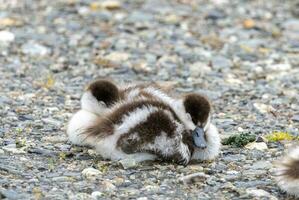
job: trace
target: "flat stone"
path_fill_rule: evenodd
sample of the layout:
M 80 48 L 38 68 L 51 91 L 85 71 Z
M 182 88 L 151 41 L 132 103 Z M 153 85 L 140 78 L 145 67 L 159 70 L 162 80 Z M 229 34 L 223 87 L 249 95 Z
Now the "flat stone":
M 14 41 L 15 40 L 15 36 L 12 32 L 6 31 L 0 31 L 0 44 L 3 43 L 9 43 Z
M 206 180 L 209 176 L 202 172 L 198 172 L 200 173 L 196 173 L 181 177 L 179 180 L 185 184 L 188 184 L 198 182 L 202 182 Z
M 24 154 L 26 153 L 23 148 L 16 148 L 16 145 L 14 144 L 10 144 L 1 148 L 3 149 L 3 150 L 10 153 L 15 154 Z
M 91 195 L 92 199 L 97 200 L 102 199 L 102 198 L 104 194 L 102 192 L 98 191 L 94 191 L 94 193 L 93 191 Z
M 41 139 L 45 142 L 54 143 L 66 143 L 67 139 L 68 140 L 66 136 L 62 135 L 63 136 L 58 135 L 56 136 L 46 136 L 42 138 L 44 139 Z
M 197 63 L 194 63 L 189 67 L 190 73 L 191 76 L 194 77 L 202 76 L 209 72 L 211 72 L 211 68 L 207 66 L 207 64 L 199 62 L 195 62 Z
M 220 69 L 218 70 L 229 68 L 231 68 L 233 65 L 232 61 L 227 58 L 221 56 L 217 56 L 213 58 L 212 61 L 212 67 L 215 69 Z
M 32 56 L 45 56 L 49 54 L 50 52 L 50 50 L 46 47 L 40 44 L 33 42 L 29 42 L 21 46 L 22 49 L 22 52 L 25 54 Z
M 59 127 L 62 125 L 62 122 L 59 121 L 52 118 L 44 118 L 41 120 L 45 123 L 53 125 Z
M 127 61 L 130 56 L 129 54 L 121 52 L 113 52 L 105 56 L 106 59 L 111 61 L 113 62 L 120 63 L 126 61 Z
M 91 168 L 87 168 L 82 171 L 82 175 L 86 178 L 89 179 L 93 180 L 91 179 L 96 179 L 98 176 L 99 178 L 102 173 L 98 170 L 90 167 Z
M 104 191 L 112 191 L 116 189 L 116 187 L 111 181 L 105 180 L 103 181 L 102 182 L 102 186 Z
M 272 165 L 270 161 L 266 161 L 260 160 L 262 161 L 258 161 L 254 162 L 254 164 L 250 167 L 253 169 L 268 169 L 272 168 Z
M 124 159 L 119 161 L 124 169 L 126 169 L 135 168 L 137 165 L 138 164 L 135 159 L 131 158 L 127 158 L 129 159 Z
M 261 150 L 259 151 L 267 150 L 268 148 L 266 143 L 262 142 L 253 142 L 251 143 L 250 143 L 245 146 L 245 148 L 253 150 L 251 149 Z
M 277 200 L 277 198 L 269 193 L 269 192 L 266 191 L 261 189 L 251 188 L 249 188 L 245 191 L 249 194 L 255 197 L 259 197 L 260 198 L 265 197 L 271 200 Z
M 258 113 L 264 114 L 268 113 L 272 111 L 276 111 L 275 110 L 271 105 L 267 105 L 262 103 L 255 103 L 253 104 L 254 108 L 258 109 L 256 110 L 260 112 Z
M 299 115 L 294 115 L 291 119 L 293 120 L 291 121 L 298 122 L 299 122 Z
M 292 66 L 288 63 L 284 63 L 280 64 L 275 64 L 267 66 L 266 69 L 271 72 L 275 72 L 288 71 L 292 69 Z

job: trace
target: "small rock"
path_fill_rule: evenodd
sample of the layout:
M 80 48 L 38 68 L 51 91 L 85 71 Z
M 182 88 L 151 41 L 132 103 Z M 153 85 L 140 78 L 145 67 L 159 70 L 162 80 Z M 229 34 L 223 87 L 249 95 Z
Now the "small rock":
M 261 114 L 265 114 L 268 113 L 272 111 L 272 112 L 276 110 L 270 105 L 268 105 L 261 103 L 255 103 L 253 104 L 254 108 L 256 108 Z
M 192 171 L 202 172 L 204 169 L 202 166 L 198 165 L 190 165 L 189 164 L 188 169 Z
M 106 191 L 112 191 L 116 189 L 116 186 L 112 183 L 110 182 L 112 181 L 104 180 L 102 183 L 102 188 Z
M 124 159 L 119 161 L 124 169 L 128 169 L 136 167 L 138 163 L 137 163 L 135 159 L 131 158 L 126 158 L 128 159 Z
M 297 19 L 289 19 L 291 20 L 287 20 L 283 23 L 283 27 L 284 27 L 286 31 L 299 31 L 299 20 Z
M 91 195 L 86 193 L 79 193 L 75 194 L 69 195 L 69 198 L 67 199 L 78 200 L 86 200 L 91 199 Z
M 179 180 L 185 184 L 187 184 L 199 182 L 203 182 L 210 176 L 205 174 L 206 173 L 198 172 L 200 173 L 196 173 L 181 177 Z
M 249 29 L 256 27 L 255 26 L 255 21 L 251 19 L 247 19 L 242 22 L 244 28 Z
M 199 62 L 197 62 L 195 63 L 191 65 L 190 64 L 189 71 L 190 69 L 190 74 L 192 77 L 196 77 L 205 75 L 206 73 L 211 72 L 211 68 L 207 66 L 207 64 Z
M 114 184 L 117 186 L 119 186 L 124 183 L 125 180 L 123 178 L 117 177 L 113 179 Z
M 141 197 L 137 198 L 137 200 L 148 200 L 148 198 L 146 197 Z
M 268 149 L 267 144 L 263 142 L 253 142 L 248 144 L 244 147 L 246 148 L 249 149 L 253 150 L 251 149 L 256 149 L 262 151 Z
M 220 39 L 220 38 L 215 35 L 209 35 L 201 37 L 201 40 L 203 43 L 208 45 L 215 49 L 219 49 L 223 47 L 224 43 L 225 42 Z M 203 52 L 207 55 L 206 56 L 210 57 L 210 52 Z
M 102 9 L 113 10 L 121 8 L 121 3 L 119 1 L 111 0 L 106 0 L 108 1 L 98 2 L 92 2 L 90 5 L 90 9 L 94 11 L 100 10 Z
M 93 191 L 91 195 L 92 199 L 96 200 L 101 199 L 104 194 L 102 192 L 98 191 L 94 191 L 94 193 Z
M 56 182 L 68 182 L 72 180 L 72 178 L 67 176 L 62 176 L 58 177 L 53 177 L 52 180 Z
M 0 31 L 0 44 L 3 43 L 9 43 L 14 41 L 15 39 L 15 35 L 12 33 L 8 31 Z
M 265 197 L 266 197 L 270 199 L 271 200 L 277 200 L 277 198 L 272 195 L 268 192 L 264 190 L 260 189 L 253 188 L 249 188 L 245 191 L 249 194 L 255 197 L 260 197 L 258 198 Z
M 22 46 L 22 52 L 25 54 L 27 54 L 31 56 L 44 56 L 50 53 L 50 50 L 46 47 L 37 43 L 33 42 L 29 42 L 23 45 Z
M 1 148 L 3 149 L 3 150 L 10 153 L 15 154 L 23 154 L 27 153 L 22 149 L 24 148 L 19 148 L 21 149 L 16 148 L 16 144 L 10 144 Z
M 232 61 L 224 57 L 220 56 L 217 56 L 212 59 L 212 64 L 213 68 L 217 69 L 221 69 L 220 70 L 224 68 L 225 70 L 225 68 L 229 68 L 233 66 L 233 63 L 231 62 Z
M 1 27 L 5 26 L 3 27 L 14 26 L 18 26 L 22 24 L 22 22 L 12 18 L 0 18 L 0 27 Z
M 292 69 L 292 67 L 289 63 L 286 63 L 282 64 L 276 64 L 267 66 L 266 69 L 271 72 L 278 72 L 287 71 Z
M 103 174 L 98 170 L 96 169 L 89 167 L 91 168 L 87 168 L 82 171 L 82 175 L 88 179 L 96 179 L 99 175 Z
M 294 115 L 291 119 L 293 120 L 291 121 L 298 122 L 299 122 L 299 115 Z
M 216 20 L 220 19 L 225 17 L 225 13 L 224 15 L 223 11 L 215 9 L 213 10 L 212 10 L 207 14 L 205 18 L 207 19 Z
M 62 124 L 63 123 L 59 121 L 52 118 L 43 118 L 42 120 L 44 123 L 53 125 L 57 127 L 60 127 Z
M 268 143 L 268 141 L 265 137 L 261 136 L 259 136 L 256 138 L 256 142 L 263 142 Z
M 163 22 L 165 22 L 167 24 L 178 24 L 180 22 L 180 18 L 176 15 L 175 14 L 171 14 L 166 16 L 165 16 L 163 20 Z
M 5 198 L 12 200 L 16 200 L 24 198 L 25 197 L 18 192 L 13 190 L 7 190 L 0 188 L 0 196 L 1 200 L 3 198 L 7 199 Z
M 113 62 L 120 63 L 126 61 L 127 61 L 130 56 L 129 54 L 120 52 L 113 52 L 105 56 L 105 59 L 109 60 Z
M 46 136 L 41 139 L 45 142 L 54 143 L 65 143 L 68 139 L 63 135 L 58 135 L 56 136 Z
M 0 155 L 4 155 L 4 150 L 0 149 Z
M 127 20 L 129 21 L 127 22 L 131 22 L 135 23 L 138 22 L 142 22 L 151 21 L 153 19 L 153 15 L 151 15 L 147 13 L 139 11 L 135 11 L 131 13 Z
M 121 7 L 121 3 L 118 1 L 112 0 L 108 0 L 103 2 L 102 1 L 101 5 L 103 8 L 111 10 L 116 9 L 122 8 Z
M 263 160 L 254 162 L 254 164 L 250 167 L 253 169 L 268 169 L 272 168 L 272 166 L 271 162 L 267 161 L 261 161 Z

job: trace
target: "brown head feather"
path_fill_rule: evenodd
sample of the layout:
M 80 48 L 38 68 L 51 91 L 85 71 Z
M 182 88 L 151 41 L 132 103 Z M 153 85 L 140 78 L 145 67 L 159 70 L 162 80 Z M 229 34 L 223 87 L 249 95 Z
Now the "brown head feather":
M 194 124 L 198 124 L 198 122 L 203 123 L 208 119 L 211 108 L 210 104 L 206 97 L 205 97 L 201 95 L 192 93 L 185 96 L 184 101 L 184 106 L 186 110 L 186 112 L 190 114 L 193 122 Z
M 111 82 L 106 80 L 97 80 L 93 82 L 88 86 L 88 90 L 90 90 L 92 94 L 98 101 L 102 101 L 103 102 L 108 106 L 112 105 L 113 104 L 119 100 L 120 98 L 119 92 L 117 86 Z

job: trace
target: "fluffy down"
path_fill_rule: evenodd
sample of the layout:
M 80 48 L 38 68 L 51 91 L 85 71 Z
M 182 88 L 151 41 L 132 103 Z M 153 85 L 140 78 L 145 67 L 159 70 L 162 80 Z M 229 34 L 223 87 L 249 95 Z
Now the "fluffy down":
M 290 153 L 281 160 L 279 162 L 277 165 L 276 178 L 277 183 L 280 188 L 285 191 L 289 194 L 299 197 L 299 147 L 296 148 L 290 151 Z

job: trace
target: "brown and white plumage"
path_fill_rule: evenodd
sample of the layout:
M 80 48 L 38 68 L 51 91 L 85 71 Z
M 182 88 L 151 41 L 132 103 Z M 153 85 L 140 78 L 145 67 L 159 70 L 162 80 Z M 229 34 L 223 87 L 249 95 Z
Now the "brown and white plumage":
M 81 100 L 82 110 L 75 114 L 71 120 L 68 127 L 68 133 L 70 141 L 75 144 L 93 146 L 99 154 L 108 159 L 117 160 L 133 156 L 141 161 L 146 160 L 152 160 L 158 158 L 169 160 L 173 160 L 178 163 L 186 164 L 192 159 L 199 159 L 203 160 L 212 159 L 218 155 L 220 147 L 220 140 L 217 129 L 209 120 L 210 109 L 210 105 L 206 98 L 196 94 L 187 95 L 184 99 L 176 99 L 171 97 L 156 85 L 143 84 L 117 88 L 112 82 L 100 80 L 92 83 L 83 95 Z M 203 149 L 195 148 L 192 139 L 192 132 L 198 124 L 204 126 L 206 139 L 208 144 L 207 148 Z
M 294 196 L 299 197 L 299 147 L 293 149 L 281 160 L 277 162 L 276 179 L 278 186 L 289 194 Z

